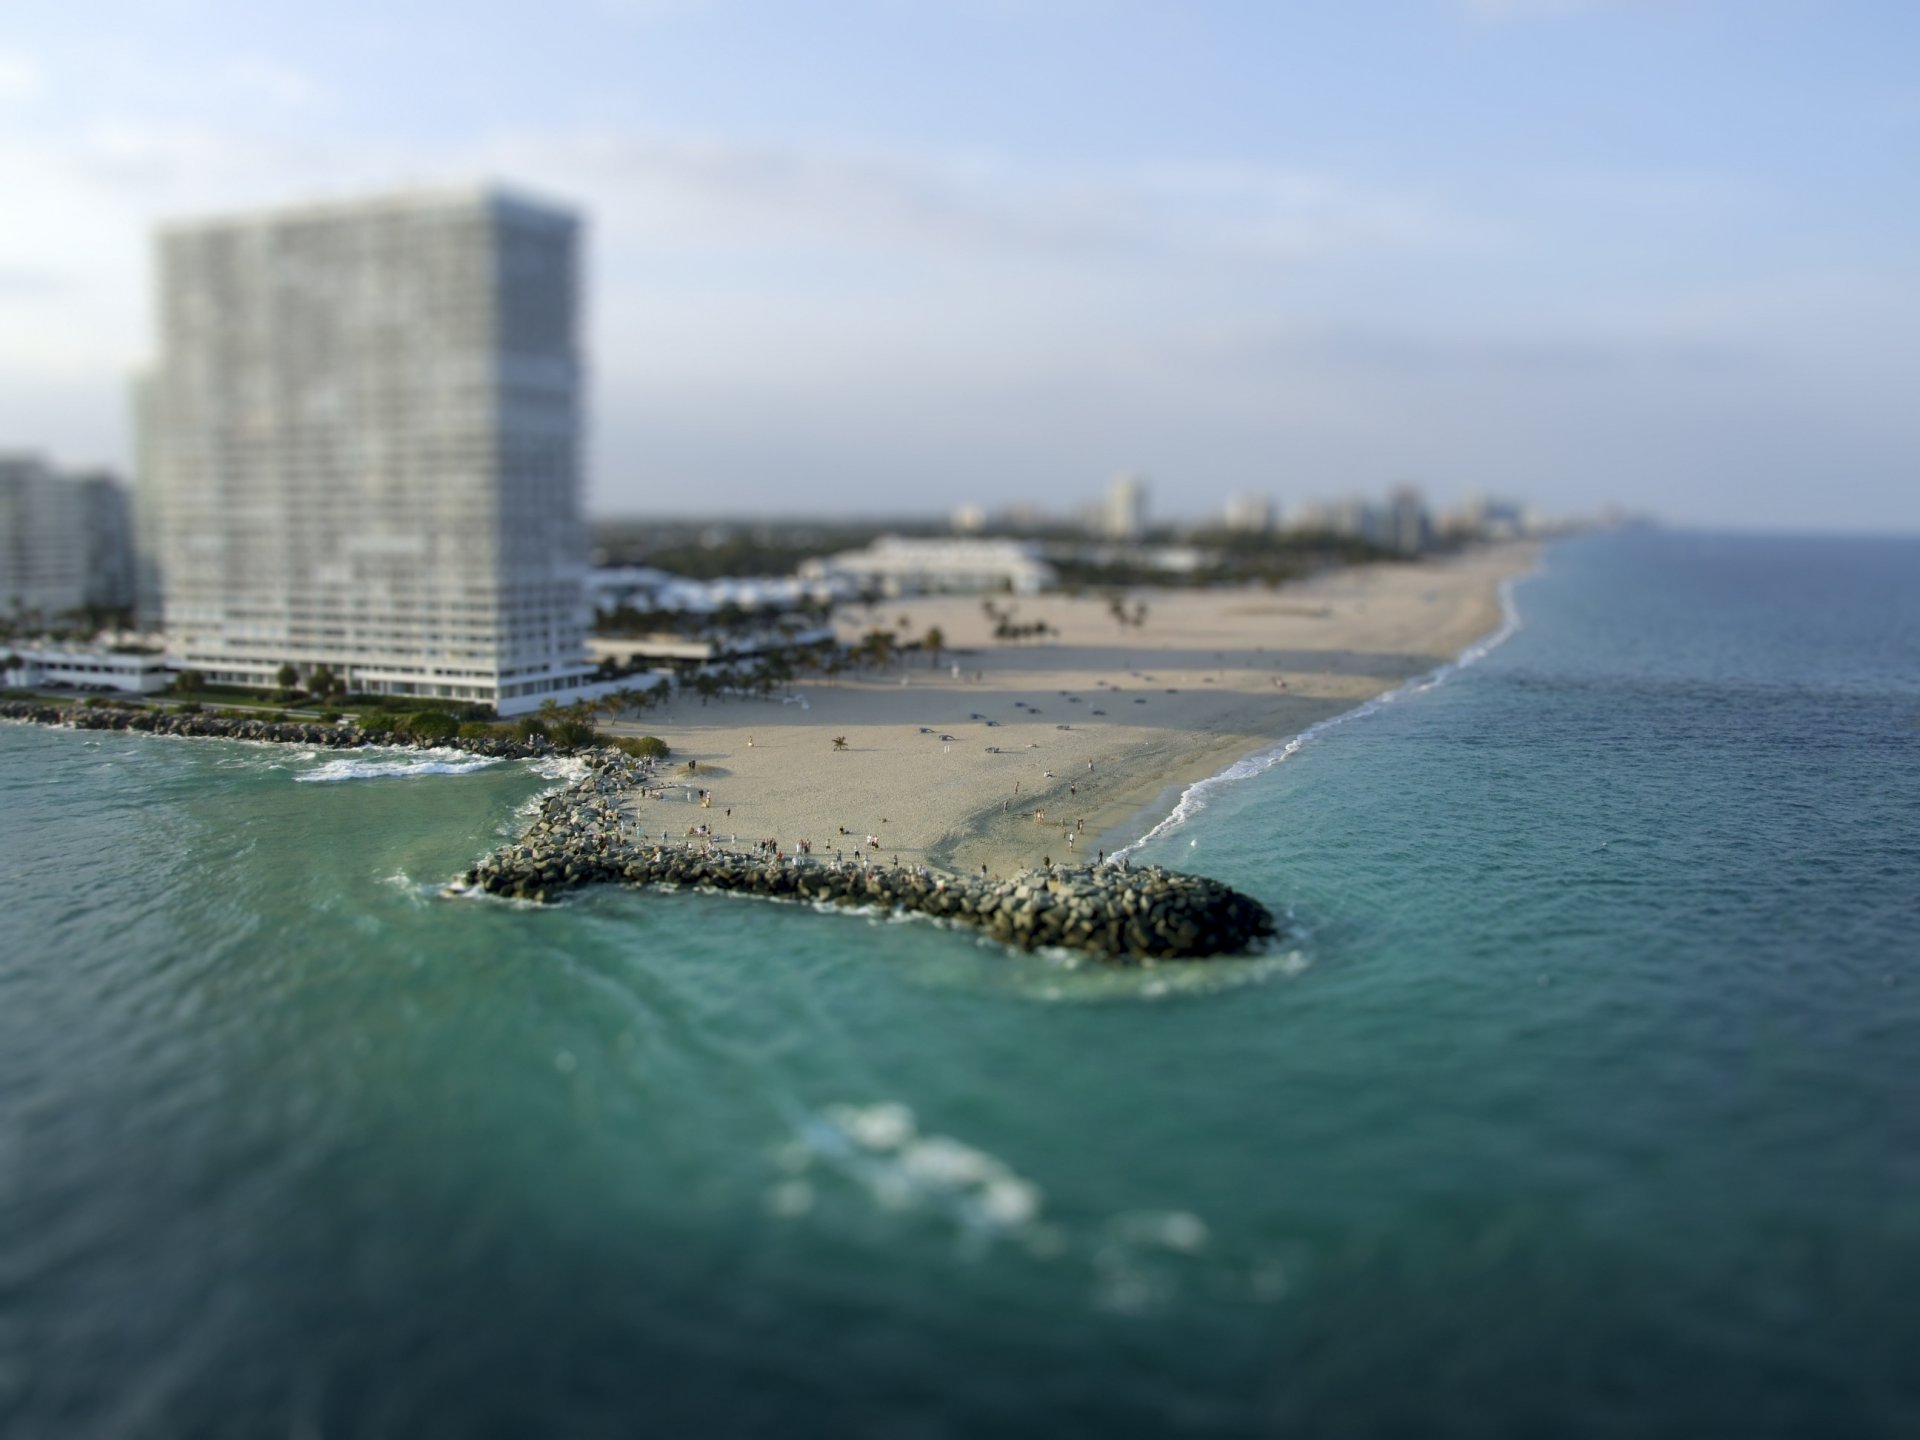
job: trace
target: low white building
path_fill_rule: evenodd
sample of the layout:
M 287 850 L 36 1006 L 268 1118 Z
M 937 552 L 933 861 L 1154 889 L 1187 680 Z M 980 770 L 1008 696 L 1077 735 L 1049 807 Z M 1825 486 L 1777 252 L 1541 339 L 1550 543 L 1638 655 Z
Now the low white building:
M 62 686 L 83 690 L 154 695 L 167 689 L 175 675 L 163 653 L 125 652 L 85 647 L 26 646 L 10 652 L 19 663 L 5 672 L 7 686 L 18 688 Z
M 845 579 L 835 582 L 797 578 L 724 578 L 709 580 L 689 579 L 647 566 L 597 567 L 586 574 L 587 593 L 597 614 L 612 614 L 624 606 L 639 611 L 657 610 L 696 615 L 713 614 L 731 604 L 743 610 L 793 610 L 810 603 L 830 603 L 852 597 L 858 587 Z
M 919 594 L 1008 592 L 1031 596 L 1053 587 L 1057 575 L 1033 543 L 1008 539 L 911 538 L 883 535 L 864 550 L 850 551 L 802 563 L 800 577 L 830 583 L 843 578 L 862 589 L 875 588 L 888 597 Z

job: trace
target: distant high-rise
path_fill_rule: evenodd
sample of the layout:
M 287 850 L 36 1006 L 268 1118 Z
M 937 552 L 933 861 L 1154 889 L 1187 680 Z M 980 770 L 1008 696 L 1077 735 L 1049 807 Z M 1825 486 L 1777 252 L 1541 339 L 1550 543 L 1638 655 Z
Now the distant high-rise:
M 1417 555 L 1428 548 L 1432 540 L 1432 524 L 1420 491 L 1410 486 L 1401 486 L 1390 493 L 1385 513 L 1383 542 L 1390 548 L 1407 555 Z
M 506 713 L 530 708 L 584 676 L 579 223 L 573 214 L 489 190 L 405 194 L 172 225 L 158 237 L 159 359 L 141 394 L 142 527 L 153 548 L 169 650 L 176 663 L 229 683 L 266 685 L 286 663 L 304 675 L 323 665 L 357 691 L 490 703 Z
M 35 455 L 0 455 L 0 613 L 11 619 L 48 623 L 90 607 L 114 611 L 132 604 L 131 546 L 126 489 L 118 479 L 103 472 L 68 473 L 54 468 Z
M 1104 531 L 1108 538 L 1121 541 L 1137 541 L 1144 535 L 1147 525 L 1148 485 L 1145 476 L 1133 473 L 1120 473 L 1110 483 L 1104 517 Z
M 1237 493 L 1227 499 L 1224 518 L 1227 529 L 1241 533 L 1265 534 L 1274 528 L 1274 507 L 1270 497 L 1261 494 Z
M 80 489 L 53 473 L 40 458 L 27 455 L 0 456 L 0 611 L 13 619 L 47 621 L 83 606 L 86 599 L 84 504 Z

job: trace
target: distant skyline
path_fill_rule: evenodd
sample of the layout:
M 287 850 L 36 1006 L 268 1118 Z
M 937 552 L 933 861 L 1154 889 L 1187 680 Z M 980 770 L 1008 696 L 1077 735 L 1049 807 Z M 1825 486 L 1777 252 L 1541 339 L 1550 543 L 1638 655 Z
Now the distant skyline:
M 65 466 L 130 463 L 129 375 L 151 355 L 151 232 L 161 220 L 372 191 L 493 181 L 579 207 L 587 216 L 592 513 L 921 512 L 1028 500 L 1060 511 L 1099 498 L 1116 470 L 1147 473 L 1157 517 L 1217 514 L 1231 493 L 1269 493 L 1283 506 L 1413 482 L 1443 506 L 1476 489 L 1517 495 L 1559 513 L 1618 503 L 1685 524 L 1920 531 L 1920 78 L 1920 10 L 1900 0 L 1404 0 L 1346 5 L 1118 0 L 578 0 L 532 8 L 347 4 L 270 14 L 222 0 L 114 2 L 11 13 L 0 40 L 0 449 L 40 449 Z

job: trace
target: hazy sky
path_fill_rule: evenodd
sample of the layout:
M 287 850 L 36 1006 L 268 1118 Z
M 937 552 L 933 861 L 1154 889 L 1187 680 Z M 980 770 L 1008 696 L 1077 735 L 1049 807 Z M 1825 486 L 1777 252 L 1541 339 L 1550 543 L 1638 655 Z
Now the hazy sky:
M 127 461 L 126 373 L 149 351 L 149 229 L 158 218 L 407 184 L 494 178 L 578 205 L 590 216 L 591 502 L 595 511 L 941 510 L 958 501 L 1072 503 L 1124 467 L 1149 473 L 1157 512 L 1201 515 L 1242 489 L 1293 502 L 1413 481 L 1444 502 L 1478 487 L 1573 511 L 1615 500 L 1689 523 L 1920 530 L 1920 3 L 1897 0 L 546 0 L 539 4 L 0 0 L 0 447 L 44 449 L 65 462 Z

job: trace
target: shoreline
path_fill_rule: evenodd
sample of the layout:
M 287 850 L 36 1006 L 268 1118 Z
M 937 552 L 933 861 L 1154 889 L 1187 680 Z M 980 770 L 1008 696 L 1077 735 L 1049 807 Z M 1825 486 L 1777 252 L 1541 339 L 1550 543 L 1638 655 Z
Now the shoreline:
M 1201 810 L 1214 790 L 1273 768 L 1330 727 L 1429 688 L 1482 657 L 1521 628 L 1512 588 L 1538 568 L 1540 546 L 1523 543 L 1479 548 L 1448 559 L 1344 568 L 1282 587 L 1128 592 L 1149 618 L 1121 620 L 1105 596 L 1058 594 L 987 602 L 1048 626 L 1041 644 L 995 644 L 981 597 L 931 596 L 848 610 L 838 625 L 843 642 L 880 627 L 917 641 L 930 624 L 946 638 L 939 655 L 908 651 L 882 673 L 797 682 L 781 700 L 726 699 L 710 705 L 683 689 L 658 713 L 604 727 L 615 740 L 648 732 L 668 741 L 674 756 L 618 800 L 635 836 L 674 841 L 703 830 L 719 844 L 811 853 L 997 880 L 1051 867 L 1081 869 L 1128 854 Z M 559 751 L 541 742 L 431 740 L 360 728 L 7 702 L 0 715 L 51 724 L 309 745 L 332 750 L 448 748 L 503 759 L 541 759 Z
M 1160 836 L 1174 830 L 1205 808 L 1207 795 L 1213 790 L 1256 777 L 1287 761 L 1303 747 L 1342 724 L 1377 712 L 1380 707 L 1426 692 L 1486 657 L 1525 627 L 1512 592 L 1518 584 L 1541 573 L 1544 559 L 1537 555 L 1530 566 L 1499 581 L 1496 592 L 1502 623 L 1495 629 L 1469 643 L 1454 658 L 1421 675 L 1321 720 L 1276 746 L 1246 754 L 1218 772 L 1186 785 L 1161 819 L 1144 827 L 1137 838 L 1127 841 L 1109 855 L 1127 855 Z M 1146 807 L 1142 815 L 1153 813 L 1159 805 Z
M 930 654 L 911 652 L 882 674 L 795 683 L 783 701 L 727 699 L 703 705 L 688 691 L 639 723 L 610 726 L 615 735 L 656 734 L 673 746 L 667 784 L 710 793 L 710 804 L 633 799 L 628 811 L 642 833 L 671 835 L 704 822 L 721 840 L 811 842 L 815 855 L 856 854 L 964 875 L 1005 877 L 1053 863 L 1080 867 L 1131 849 L 1193 809 L 1193 796 L 1278 763 L 1329 724 L 1445 678 L 1513 633 L 1512 584 L 1537 567 L 1540 546 L 1524 543 L 1479 548 L 1447 559 L 1345 568 L 1275 589 L 1128 591 L 1149 609 L 1145 625 L 1117 624 L 1105 596 L 989 597 L 1024 622 L 1046 620 L 1052 633 L 1041 643 L 995 644 L 978 596 L 917 597 L 846 610 L 837 629 L 848 643 L 877 627 L 914 640 L 936 626 L 947 640 L 935 669 Z

